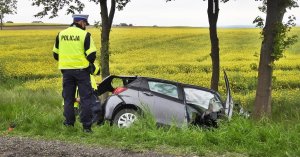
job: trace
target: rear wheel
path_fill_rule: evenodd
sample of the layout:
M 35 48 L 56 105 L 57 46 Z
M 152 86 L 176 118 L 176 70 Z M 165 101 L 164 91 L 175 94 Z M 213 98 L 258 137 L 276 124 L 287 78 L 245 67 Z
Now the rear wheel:
M 113 121 L 115 125 L 116 125 L 120 128 L 126 128 L 130 127 L 132 123 L 137 120 L 138 116 L 137 112 L 135 110 L 131 109 L 123 109 L 121 110 L 115 115 L 114 120 L 115 121 Z

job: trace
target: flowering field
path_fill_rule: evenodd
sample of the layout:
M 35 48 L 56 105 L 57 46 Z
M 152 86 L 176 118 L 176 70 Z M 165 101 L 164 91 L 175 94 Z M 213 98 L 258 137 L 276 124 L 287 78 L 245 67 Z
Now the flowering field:
M 111 49 L 110 62 L 112 74 L 129 75 L 139 75 L 155 77 L 173 80 L 202 86 L 209 87 L 210 83 L 211 71 L 210 46 L 208 30 L 199 28 L 113 28 L 111 38 Z M 23 82 L 19 85 L 31 90 L 51 89 L 60 90 L 61 86 L 61 75 L 57 68 L 57 64 L 52 55 L 52 48 L 55 37 L 59 30 L 18 30 L 16 31 L 1 31 L 0 38 L 0 58 L 1 64 L 0 77 L 7 79 L 14 78 Z M 259 29 L 219 29 L 221 71 L 225 69 L 228 73 L 236 99 L 244 105 L 249 105 L 252 101 L 256 87 L 256 79 L 260 48 Z M 291 92 L 299 95 L 300 81 L 300 41 L 286 52 L 286 57 L 279 60 L 276 64 L 274 74 L 274 82 L 273 87 L 275 90 L 274 97 L 282 95 L 276 92 L 282 90 Z M 99 36 L 100 32 L 96 29 L 90 29 L 99 51 Z M 220 87 L 222 93 L 225 85 L 221 74 Z M 299 34 L 300 30 L 296 28 L 293 33 Z M 99 77 L 97 81 L 102 81 Z
M 57 62 L 53 59 L 52 52 L 55 37 L 60 30 L 5 30 L 0 32 L 0 87 L 1 91 L 0 98 L 0 126 L 4 126 L 4 122 L 15 120 L 19 123 L 24 123 L 21 130 L 25 132 L 29 130 L 33 131 L 32 135 L 47 135 L 56 137 L 56 132 L 64 129 L 60 128 L 49 129 L 49 126 L 61 126 L 55 123 L 62 121 L 61 92 L 61 74 L 57 68 Z M 111 74 L 120 75 L 140 75 L 167 79 L 206 87 L 210 87 L 211 67 L 209 34 L 207 28 L 134 28 L 113 28 L 111 32 L 110 57 Z M 232 87 L 234 101 L 251 110 L 255 95 L 258 65 L 261 41 L 258 29 L 219 29 L 220 51 L 220 62 L 221 70 L 226 70 Z M 284 57 L 275 63 L 273 75 L 273 117 L 275 121 L 299 124 L 300 120 L 300 108 L 299 104 L 300 98 L 300 40 L 294 45 L 288 49 Z M 249 149 L 248 153 L 261 156 L 277 149 L 266 151 L 270 143 L 266 143 L 266 149 L 256 150 L 257 143 L 249 140 L 249 145 L 254 145 L 253 149 L 229 143 L 237 147 L 231 151 L 238 151 Z M 98 49 L 98 60 L 100 60 L 99 54 L 100 50 L 100 31 L 96 29 L 89 29 Z M 295 149 L 287 142 L 283 141 L 282 148 L 278 149 L 279 153 L 283 149 Z M 223 73 L 221 73 L 219 88 L 220 92 L 224 93 L 224 86 Z M 220 143 L 228 141 L 223 139 L 224 135 L 220 130 Z M 204 151 L 196 146 L 191 146 L 192 151 Z M 300 28 L 295 28 L 292 33 L 300 35 Z M 42 127 L 40 130 L 31 130 L 32 125 Z M 254 137 L 262 135 L 259 131 Z M 290 132 L 297 132 L 296 127 Z M 99 76 L 96 81 L 102 81 Z M 272 127 L 275 131 L 277 137 L 276 127 Z M 275 148 L 278 141 L 274 141 Z M 231 135 L 236 138 L 236 133 Z M 33 121 L 31 117 L 37 117 Z M 274 135 L 270 133 L 270 139 Z M 48 129 L 47 133 L 43 131 Z M 39 114 L 35 115 L 38 110 Z

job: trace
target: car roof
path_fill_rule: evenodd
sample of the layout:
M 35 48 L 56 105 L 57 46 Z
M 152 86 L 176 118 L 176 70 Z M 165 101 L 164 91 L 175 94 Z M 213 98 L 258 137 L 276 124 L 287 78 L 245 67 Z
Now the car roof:
M 148 77 L 142 76 L 127 76 L 115 75 L 111 75 L 103 79 L 103 80 L 99 85 L 98 83 L 97 89 L 96 91 L 98 96 L 99 96 L 108 91 L 112 92 L 114 89 L 111 83 L 114 78 L 119 78 L 125 81 L 129 84 L 135 80 L 140 79 L 145 80 L 149 80 L 166 83 L 175 84 L 184 88 L 185 87 L 193 88 L 206 91 L 215 94 L 221 99 L 221 97 L 219 93 L 211 89 L 195 85 L 187 84 L 174 81 L 157 78 Z
M 182 85 L 180 86 L 187 87 L 196 88 L 204 90 L 215 93 L 217 93 L 217 92 L 211 89 L 204 87 L 196 85 L 188 84 L 174 81 L 170 80 L 168 80 L 157 78 L 142 76 L 127 76 L 115 75 L 111 75 L 106 78 L 112 77 L 111 78 L 111 79 L 116 78 L 124 78 L 135 79 L 139 78 L 144 79 L 156 81 L 168 83 Z

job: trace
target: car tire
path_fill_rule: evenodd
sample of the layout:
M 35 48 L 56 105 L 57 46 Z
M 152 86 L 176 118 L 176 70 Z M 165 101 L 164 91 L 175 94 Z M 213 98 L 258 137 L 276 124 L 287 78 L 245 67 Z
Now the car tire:
M 119 111 L 114 117 L 113 123 L 120 128 L 126 128 L 130 127 L 133 122 L 134 124 L 134 121 L 136 121 L 138 117 L 138 112 L 133 109 L 123 109 Z

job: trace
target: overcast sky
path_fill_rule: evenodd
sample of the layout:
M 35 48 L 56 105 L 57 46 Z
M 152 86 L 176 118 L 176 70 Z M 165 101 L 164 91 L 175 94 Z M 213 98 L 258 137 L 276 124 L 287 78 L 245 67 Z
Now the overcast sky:
M 193 26 L 197 27 L 202 26 L 208 26 L 207 13 L 207 1 L 199 0 L 178 0 L 166 3 L 166 0 L 131 0 L 131 2 L 125 7 L 123 11 L 116 11 L 116 12 L 113 24 L 123 23 L 132 24 L 136 26 L 151 26 L 155 25 L 162 26 Z M 261 3 L 254 0 L 232 0 L 226 3 L 220 3 L 220 8 L 218 26 L 247 25 L 253 25 L 252 22 L 256 16 L 260 15 L 265 19 L 265 15 L 259 12 L 257 8 Z M 35 6 L 31 6 L 31 0 L 19 0 L 18 5 L 17 14 L 13 15 L 6 15 L 4 21 L 11 21 L 18 23 L 37 21 L 42 21 L 46 23 L 61 23 L 68 24 L 72 22 L 72 18 L 71 15 L 66 15 L 65 10 L 61 10 L 58 17 L 51 19 L 47 17 L 40 19 L 32 16 L 42 9 Z M 90 14 L 89 21 L 92 25 L 96 21 L 100 21 L 100 6 L 96 5 L 92 2 L 87 2 L 83 14 Z M 299 7 L 287 12 L 286 16 L 293 14 L 297 17 L 297 25 L 300 25 L 300 11 Z

